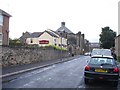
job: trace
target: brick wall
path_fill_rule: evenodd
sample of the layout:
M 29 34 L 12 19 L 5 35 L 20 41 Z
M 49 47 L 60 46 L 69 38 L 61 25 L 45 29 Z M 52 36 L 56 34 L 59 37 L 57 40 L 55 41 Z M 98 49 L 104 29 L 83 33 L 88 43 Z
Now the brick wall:
M 8 16 L 4 16 L 3 21 L 3 25 L 2 29 L 3 35 L 3 45 L 9 45 L 9 31 L 8 33 L 9 27 L 9 17 Z
M 115 52 L 117 56 L 120 56 L 120 35 L 118 35 L 115 39 L 115 49 L 116 51 Z

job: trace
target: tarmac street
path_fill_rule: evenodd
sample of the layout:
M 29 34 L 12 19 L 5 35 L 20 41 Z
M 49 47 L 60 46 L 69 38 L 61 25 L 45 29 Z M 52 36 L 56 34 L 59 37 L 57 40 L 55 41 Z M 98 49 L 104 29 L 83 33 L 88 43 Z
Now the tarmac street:
M 7 81 L 2 83 L 3 88 L 85 88 L 110 88 L 108 87 L 112 88 L 112 87 L 109 82 L 104 82 L 104 85 L 103 82 L 96 82 L 89 85 L 85 85 L 84 82 L 84 68 L 87 63 L 87 59 L 88 61 L 90 58 L 90 56 L 79 56 L 69 61 L 63 62 L 56 64 L 55 64 L 45 67 L 31 71 L 27 72 L 12 76 L 4 78 L 2 79 Z M 120 85 L 119 83 L 118 88 L 117 87 L 116 90 L 119 89 Z M 6 80 L 9 79 L 8 81 Z

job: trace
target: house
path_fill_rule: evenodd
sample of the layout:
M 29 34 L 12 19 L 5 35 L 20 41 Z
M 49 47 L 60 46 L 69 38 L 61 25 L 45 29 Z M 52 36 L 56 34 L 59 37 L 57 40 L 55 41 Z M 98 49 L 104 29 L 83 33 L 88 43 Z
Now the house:
M 61 36 L 67 38 L 67 43 L 68 51 L 72 54 L 83 54 L 85 49 L 85 41 L 84 38 L 85 40 L 85 35 L 83 34 L 80 33 L 82 32 L 77 32 L 79 33 L 75 34 L 69 29 L 65 26 L 65 22 L 61 22 L 61 27 L 56 30 L 57 33 Z
M 88 40 L 86 38 L 85 40 L 85 52 L 90 52 L 90 44 Z
M 62 47 L 67 48 L 67 39 L 63 37 L 60 37 L 58 33 L 57 33 L 52 30 L 48 29 L 48 30 L 43 31 L 45 32 L 39 33 L 35 33 L 37 34 L 39 35 L 35 35 L 33 38 L 33 34 L 34 34 L 33 32 L 30 37 L 26 39 L 26 43 L 30 45 L 32 45 L 36 44 L 40 46 L 46 46 L 53 45 Z
M 115 51 L 116 55 L 120 57 L 120 0 L 118 3 L 118 35 L 115 39 Z
M 73 32 L 65 26 L 65 22 L 61 22 L 61 27 L 56 30 L 56 32 L 60 34 L 62 32 L 68 33 L 69 34 L 73 34 Z
M 11 15 L 4 11 L 0 9 L 0 45 L 4 45 L 5 46 L 9 45 L 9 19 L 11 16 Z
M 120 57 L 120 33 L 115 39 L 115 51 L 116 55 Z
M 23 32 L 21 37 L 18 39 L 20 39 L 20 43 L 23 45 L 27 44 L 26 43 L 26 39 L 30 37 L 31 35 L 31 33 L 26 31 L 27 32 Z
M 94 48 L 98 48 L 99 50 L 100 46 L 100 43 L 96 42 L 91 42 L 89 47 L 91 52 Z

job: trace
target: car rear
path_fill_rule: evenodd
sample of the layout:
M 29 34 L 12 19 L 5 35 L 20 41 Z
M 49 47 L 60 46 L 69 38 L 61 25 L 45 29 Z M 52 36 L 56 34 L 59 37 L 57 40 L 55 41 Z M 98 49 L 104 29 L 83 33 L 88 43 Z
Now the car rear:
M 119 77 L 119 70 L 113 58 L 103 57 L 92 57 L 88 64 L 85 68 L 84 74 L 85 80 L 85 84 L 89 83 L 89 80 L 99 80 L 110 81 L 114 82 L 115 86 L 117 86 Z

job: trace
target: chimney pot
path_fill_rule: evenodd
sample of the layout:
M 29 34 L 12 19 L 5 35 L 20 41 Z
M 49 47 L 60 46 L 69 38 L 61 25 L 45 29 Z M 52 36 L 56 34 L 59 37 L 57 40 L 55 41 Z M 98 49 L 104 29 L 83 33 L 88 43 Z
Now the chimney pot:
M 61 26 L 65 26 L 65 22 L 61 22 Z

